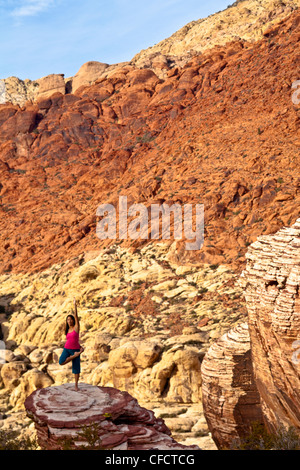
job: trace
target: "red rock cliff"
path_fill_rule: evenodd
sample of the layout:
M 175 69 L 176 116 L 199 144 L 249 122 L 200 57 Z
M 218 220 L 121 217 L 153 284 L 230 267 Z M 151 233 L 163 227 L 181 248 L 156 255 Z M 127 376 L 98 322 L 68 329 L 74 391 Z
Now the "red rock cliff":
M 91 86 L 81 87 L 73 94 L 55 94 L 34 104 L 28 102 L 24 107 L 8 104 L 0 104 L 0 258 L 0 272 L 38 271 L 61 261 L 112 242 L 102 241 L 96 236 L 96 208 L 103 203 L 111 203 L 118 210 L 118 194 L 127 195 L 129 204 L 140 202 L 149 207 L 151 203 L 205 203 L 205 239 L 203 249 L 190 252 L 182 250 L 184 241 L 177 241 L 181 261 L 230 264 L 238 268 L 244 265 L 247 246 L 261 234 L 273 233 L 283 226 L 293 223 L 299 214 L 300 183 L 298 173 L 299 125 L 299 105 L 292 102 L 292 84 L 300 78 L 299 53 L 300 13 L 296 11 L 254 43 L 239 40 L 195 56 L 183 66 L 171 69 L 165 79 L 161 79 L 151 70 L 125 66 Z M 148 242 L 128 239 L 123 244 L 135 246 Z

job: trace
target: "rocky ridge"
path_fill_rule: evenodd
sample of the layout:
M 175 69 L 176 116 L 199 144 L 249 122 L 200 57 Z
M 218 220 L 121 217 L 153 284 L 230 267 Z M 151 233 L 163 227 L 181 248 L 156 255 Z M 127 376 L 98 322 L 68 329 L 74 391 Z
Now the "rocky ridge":
M 250 42 L 257 41 L 267 34 L 270 29 L 282 21 L 291 13 L 299 8 L 300 4 L 299 0 L 243 0 L 234 2 L 225 9 L 209 16 L 189 23 L 168 38 L 145 50 L 143 50 L 134 57 L 132 62 L 139 65 L 146 63 L 152 57 L 161 55 L 175 59 L 174 58 L 197 52 L 197 53 L 205 51 L 218 45 L 222 46 L 233 41 L 240 40 Z
M 96 61 L 90 61 L 82 65 L 76 74 L 72 77 L 65 78 L 63 74 L 53 74 L 34 80 L 22 80 L 16 77 L 9 77 L 1 80 L 6 88 L 6 93 L 1 102 L 9 102 L 22 106 L 28 101 L 34 101 L 40 98 L 50 97 L 55 91 L 64 94 L 73 93 L 82 86 L 91 85 L 99 79 L 108 77 L 116 71 L 121 71 L 124 66 L 132 65 L 141 69 L 148 69 L 154 71 L 159 78 L 165 79 L 172 68 L 181 67 L 191 60 L 193 55 L 206 51 L 216 46 L 222 46 L 237 40 L 250 42 L 257 41 L 267 34 L 271 28 L 281 22 L 291 13 L 299 8 L 300 0 L 243 0 L 234 2 L 225 9 L 209 16 L 189 23 L 170 37 L 147 49 L 141 51 L 130 60 L 124 63 L 108 64 Z
M 89 86 L 79 88 L 74 94 L 64 95 L 58 93 L 22 108 L 10 104 L 0 105 L 1 138 L 0 155 L 1 220 L 0 227 L 1 273 L 38 271 L 89 250 L 99 249 L 116 241 L 100 240 L 96 234 L 96 210 L 100 204 L 110 203 L 118 210 L 118 195 L 126 196 L 128 206 L 136 202 L 142 203 L 149 212 L 151 204 L 204 204 L 205 212 L 204 244 L 201 250 L 185 250 L 185 239 L 177 241 L 173 256 L 182 263 L 227 264 L 240 272 L 244 263 L 247 247 L 261 234 L 275 233 L 281 226 L 293 223 L 297 218 L 300 198 L 297 154 L 299 146 L 299 104 L 292 102 L 292 85 L 299 77 L 299 12 L 294 12 L 260 40 L 252 44 L 237 41 L 226 47 L 218 46 L 206 53 L 196 56 L 182 68 L 171 71 L 167 79 L 159 79 L 153 71 L 129 66 Z M 117 242 L 134 249 L 156 241 L 151 239 L 146 240 L 121 239 Z

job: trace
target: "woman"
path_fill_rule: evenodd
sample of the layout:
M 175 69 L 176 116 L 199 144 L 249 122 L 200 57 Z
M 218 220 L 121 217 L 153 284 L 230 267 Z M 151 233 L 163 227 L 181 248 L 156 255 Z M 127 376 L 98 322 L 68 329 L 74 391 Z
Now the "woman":
M 76 299 L 74 297 L 74 310 L 75 316 L 71 315 L 68 315 L 66 321 L 66 327 L 65 331 L 66 335 L 66 342 L 62 353 L 59 360 L 59 365 L 64 365 L 72 361 L 72 371 L 75 376 L 75 390 L 78 391 L 78 384 L 80 372 L 80 356 L 84 349 L 80 346 L 79 341 L 79 329 L 80 329 L 78 316 L 77 311 Z

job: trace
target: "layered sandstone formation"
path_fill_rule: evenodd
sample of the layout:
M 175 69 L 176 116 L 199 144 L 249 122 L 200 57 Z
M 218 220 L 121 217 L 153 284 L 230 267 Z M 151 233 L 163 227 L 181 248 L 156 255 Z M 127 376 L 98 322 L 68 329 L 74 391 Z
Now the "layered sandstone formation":
M 205 356 L 201 366 L 202 380 L 202 394 L 204 413 L 214 441 L 220 449 L 229 447 L 235 441 L 247 436 L 251 431 L 251 425 L 255 422 L 263 423 L 263 419 L 260 402 L 260 397 L 254 380 L 251 353 L 250 340 L 247 323 L 241 323 L 213 343 Z
M 69 384 L 49 387 L 37 390 L 27 397 L 25 405 L 28 416 L 34 420 L 37 432 L 38 441 L 41 448 L 45 450 L 56 450 L 63 449 L 63 441 L 72 440 L 70 446 L 74 448 L 89 445 L 81 434 L 85 426 L 97 426 L 97 433 L 99 440 L 94 443 L 104 450 L 148 450 L 152 449 L 167 450 L 199 450 L 199 446 L 184 446 L 178 443 L 171 437 L 171 433 L 162 419 L 155 417 L 153 412 L 141 407 L 136 400 L 126 392 L 122 392 L 116 389 L 107 387 L 97 387 L 81 383 L 78 392 L 74 391 L 74 386 Z
M 264 418 L 270 430 L 275 431 L 280 426 L 293 426 L 300 430 L 300 362 L 296 353 L 299 348 L 300 312 L 300 218 L 290 227 L 284 227 L 275 234 L 267 236 L 260 236 L 257 241 L 250 246 L 247 255 L 247 265 L 240 278 L 240 284 L 245 290 L 245 297 L 247 305 L 249 328 L 255 380 L 260 396 Z
M 299 365 L 300 299 L 299 295 L 300 277 L 300 218 L 290 227 L 284 227 L 273 235 L 259 237 L 249 248 L 247 254 L 247 265 L 240 277 L 238 283 L 244 290 L 248 313 L 247 323 L 241 323 L 212 344 L 205 356 L 201 367 L 203 404 L 205 416 L 215 442 L 219 448 L 229 448 L 233 442 L 247 436 L 254 422 L 266 423 L 269 432 L 276 433 L 282 429 L 294 428 L 300 433 L 300 369 Z

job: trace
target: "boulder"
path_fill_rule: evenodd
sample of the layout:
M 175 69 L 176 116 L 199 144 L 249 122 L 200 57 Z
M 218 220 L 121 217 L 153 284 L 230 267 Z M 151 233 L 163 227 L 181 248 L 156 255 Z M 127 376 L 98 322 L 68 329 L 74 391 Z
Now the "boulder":
M 36 390 L 52 385 L 53 381 L 49 376 L 40 370 L 34 368 L 24 373 L 19 381 L 19 385 L 12 390 L 10 397 L 10 405 L 14 406 L 14 411 L 24 410 L 24 401 L 29 394 Z
M 37 80 L 38 86 L 39 84 L 38 91 L 38 95 L 39 99 L 44 98 L 48 98 L 55 93 L 60 93 L 64 95 L 66 91 L 65 88 L 64 74 L 51 74 L 49 75 Z
M 72 91 L 73 93 L 82 86 L 87 86 L 93 83 L 102 76 L 103 72 L 107 69 L 109 65 L 107 64 L 95 61 L 89 61 L 81 66 L 81 67 L 72 80 Z
M 35 423 L 39 445 L 43 450 L 59 450 L 64 448 L 62 444 L 68 440 L 71 447 L 75 449 L 88 444 L 81 435 L 85 426 L 92 426 L 96 428 L 100 446 L 104 450 L 147 450 L 151 449 L 170 450 L 200 450 L 197 445 L 185 446 L 178 443 L 171 437 L 171 433 L 161 418 L 156 418 L 153 412 L 140 406 L 137 400 L 127 393 L 111 387 L 99 387 L 80 382 L 78 391 L 74 391 L 74 385 L 68 384 L 43 388 L 35 391 L 25 399 L 25 406 L 27 414 Z
M 160 345 L 154 342 L 144 341 L 129 341 L 111 352 L 109 356 L 109 366 L 113 369 L 115 374 L 122 377 L 131 376 L 132 372 L 150 367 L 156 362 L 160 355 L 162 348 Z
M 90 383 L 103 386 L 112 386 L 129 392 L 140 397 L 143 401 L 164 400 L 177 403 L 197 403 L 201 398 L 201 374 L 200 370 L 202 355 L 198 345 L 204 339 L 198 335 L 178 336 L 169 346 L 153 339 L 143 340 L 130 340 L 118 346 L 109 352 L 108 359 L 93 369 L 87 379 Z
M 46 350 L 44 349 L 36 348 L 38 349 L 35 349 L 30 353 L 28 357 L 32 363 L 41 363 L 43 360 L 46 354 Z
M 13 390 L 19 383 L 19 380 L 23 374 L 28 370 L 27 365 L 21 361 L 18 361 L 14 362 L 9 362 L 2 365 L 1 370 L 1 377 L 5 388 L 9 390 Z

